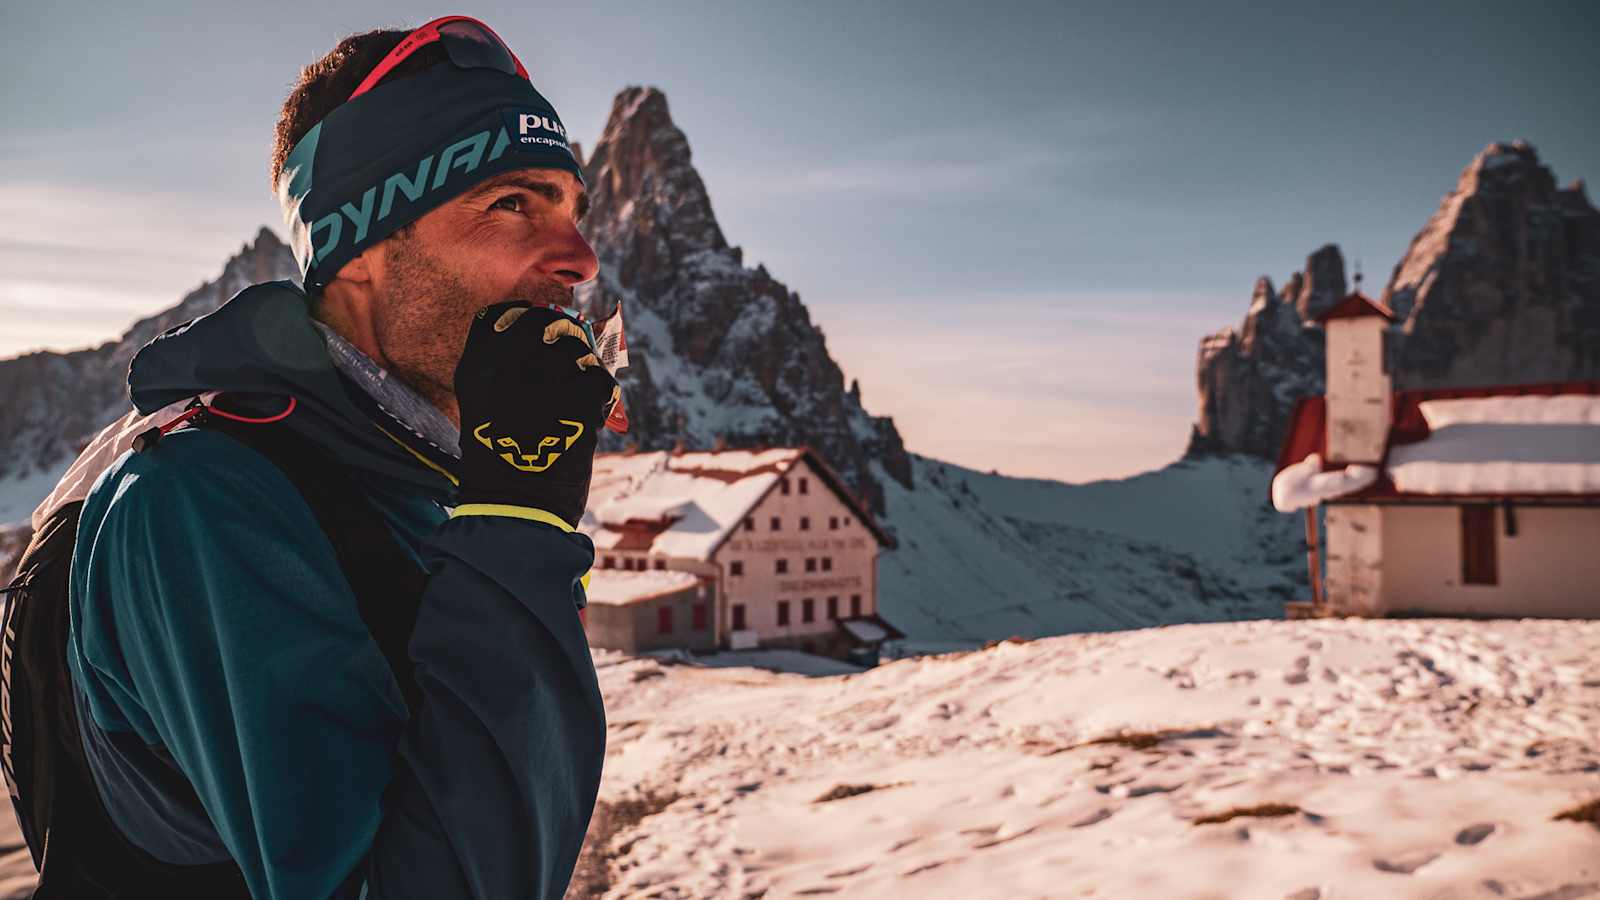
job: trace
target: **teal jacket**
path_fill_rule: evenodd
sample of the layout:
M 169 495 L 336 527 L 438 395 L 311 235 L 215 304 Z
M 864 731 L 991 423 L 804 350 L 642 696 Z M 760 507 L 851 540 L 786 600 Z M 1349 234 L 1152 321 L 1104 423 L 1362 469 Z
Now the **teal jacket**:
M 209 389 L 294 395 L 298 405 L 286 422 L 348 468 L 397 536 L 429 573 L 410 649 L 423 699 L 410 717 L 395 679 L 363 621 L 331 546 L 293 484 L 265 457 L 214 430 L 176 430 L 150 451 L 125 453 L 99 477 L 82 508 L 71 579 L 69 656 L 91 769 L 112 819 L 131 841 L 162 860 L 190 865 L 235 859 L 257 899 L 561 897 L 570 878 L 595 801 L 605 746 L 606 719 L 579 614 L 595 549 L 587 536 L 544 522 L 501 516 L 449 517 L 448 460 L 352 402 L 353 385 L 336 372 L 297 287 L 283 282 L 248 287 L 216 312 L 157 338 L 133 360 L 129 383 L 135 406 L 146 413 Z

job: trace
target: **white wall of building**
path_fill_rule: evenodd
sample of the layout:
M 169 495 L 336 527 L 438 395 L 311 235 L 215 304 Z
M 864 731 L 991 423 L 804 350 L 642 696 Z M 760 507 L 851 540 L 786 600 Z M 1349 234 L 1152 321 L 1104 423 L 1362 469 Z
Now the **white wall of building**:
M 1326 602 L 1331 612 L 1349 615 L 1383 615 L 1382 592 L 1386 575 L 1383 538 L 1385 524 L 1380 507 L 1367 505 L 1334 505 L 1326 507 Z
M 1393 400 L 1391 379 L 1385 368 L 1383 335 L 1388 322 L 1380 316 L 1331 319 L 1325 323 L 1327 355 L 1327 462 L 1337 465 L 1348 463 L 1375 463 L 1382 459 L 1391 421 Z
M 1518 535 L 1507 537 L 1503 509 L 1495 510 L 1497 585 L 1462 584 L 1461 510 L 1455 506 L 1382 506 L 1382 605 L 1387 612 L 1412 611 L 1460 614 L 1600 618 L 1600 508 L 1519 506 L 1513 511 Z M 1329 519 L 1340 506 L 1329 507 Z
M 790 489 L 787 495 L 776 487 L 752 511 L 753 531 L 740 525 L 713 557 L 726 575 L 720 611 L 719 632 L 725 635 L 733 626 L 733 605 L 745 605 L 745 625 L 763 641 L 826 635 L 837 631 L 838 623 L 828 618 L 828 596 L 838 597 L 839 618 L 850 617 L 852 595 L 859 595 L 861 615 L 876 613 L 876 539 L 847 504 L 831 491 L 807 462 L 787 473 Z M 789 625 L 777 625 L 779 599 L 789 602 Z M 813 621 L 803 622 L 803 600 L 813 599 Z M 776 572 L 778 559 L 787 561 L 787 573 Z M 743 574 L 733 575 L 735 562 L 742 564 Z M 815 560 L 814 571 L 807 571 L 807 559 Z M 772 529 L 772 518 L 779 518 L 780 528 Z M 801 518 L 808 520 L 809 528 L 801 529 Z

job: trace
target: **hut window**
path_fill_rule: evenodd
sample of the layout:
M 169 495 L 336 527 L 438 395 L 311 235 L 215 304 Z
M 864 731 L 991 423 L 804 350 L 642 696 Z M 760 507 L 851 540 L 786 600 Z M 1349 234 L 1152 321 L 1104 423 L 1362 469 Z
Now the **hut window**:
M 780 483 L 781 485 L 781 494 L 786 496 L 790 494 L 791 491 L 789 479 L 783 478 Z
M 836 516 L 829 516 L 829 530 L 837 530 L 839 527 L 839 518 Z
M 780 600 L 777 604 L 777 624 L 780 626 L 785 626 L 789 624 L 789 601 L 785 600 Z
M 778 558 L 775 563 L 775 574 L 786 574 L 788 570 L 787 560 L 783 558 Z
M 614 556 L 608 555 L 603 558 L 602 567 L 604 569 L 611 569 L 615 568 L 616 561 Z
M 659 558 L 654 561 L 654 569 L 659 570 L 666 570 L 666 559 Z
M 816 558 L 805 558 L 805 571 L 809 573 L 817 571 L 817 562 Z
M 692 609 L 692 626 L 694 630 L 704 630 L 707 626 L 707 605 L 704 603 L 696 603 Z
M 1498 583 L 1496 551 L 1495 510 L 1492 505 L 1476 504 L 1461 507 L 1462 580 L 1464 584 L 1494 585 Z
M 830 620 L 834 620 L 838 619 L 839 607 L 839 597 L 835 595 L 827 597 L 827 615 Z
M 851 617 L 861 616 L 861 594 L 855 594 L 851 596 Z
M 808 479 L 805 477 L 799 477 L 799 493 L 803 495 L 808 493 Z
M 810 526 L 810 521 L 808 516 L 801 516 L 799 522 L 799 530 L 809 530 Z
M 832 562 L 831 557 L 825 557 L 827 556 L 821 558 L 821 568 L 823 572 L 832 571 Z
M 745 604 L 734 604 L 732 607 L 733 630 L 742 630 L 746 629 Z
M 669 606 L 662 606 L 658 608 L 658 633 L 663 634 L 670 634 L 673 628 L 672 621 L 672 608 Z
M 815 618 L 814 611 L 815 604 L 813 598 L 804 598 L 802 601 L 802 622 L 807 623 L 813 622 Z
M 743 525 L 746 532 L 753 532 L 755 529 L 755 523 L 753 517 L 745 517 Z
M 781 521 L 780 517 L 775 516 L 770 518 L 770 530 L 777 531 L 781 529 Z
M 743 562 L 738 560 L 730 562 L 730 576 L 741 576 L 744 574 L 743 567 Z

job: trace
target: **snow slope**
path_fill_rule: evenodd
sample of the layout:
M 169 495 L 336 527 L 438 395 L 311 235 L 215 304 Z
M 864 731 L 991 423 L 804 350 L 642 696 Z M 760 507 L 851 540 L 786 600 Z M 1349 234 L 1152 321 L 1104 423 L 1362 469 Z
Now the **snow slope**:
M 1594 655 L 1600 623 L 1562 621 L 1314 620 L 1212 624 L 1001 643 L 987 650 L 903 660 L 853 675 L 823 676 L 683 665 L 596 651 L 611 727 L 601 799 L 576 895 L 593 886 L 609 897 L 726 898 L 807 896 L 1017 898 L 1575 898 L 1600 895 L 1600 829 L 1552 817 L 1600 794 L 1600 663 Z M 1267 803 L 1299 810 L 1200 825 L 1198 817 Z M 1132 731 L 1153 734 L 1146 747 L 1086 742 Z M 865 785 L 871 791 L 818 803 Z
M 879 558 L 879 592 L 882 614 L 916 641 L 968 641 L 1192 622 L 1281 617 L 1284 600 L 1294 599 L 1306 580 L 1298 519 L 1273 512 L 1267 498 L 1272 464 L 1249 457 L 1211 457 L 1185 460 L 1130 478 L 1078 484 L 987 474 L 913 454 L 913 490 L 886 482 L 886 520 L 900 544 Z

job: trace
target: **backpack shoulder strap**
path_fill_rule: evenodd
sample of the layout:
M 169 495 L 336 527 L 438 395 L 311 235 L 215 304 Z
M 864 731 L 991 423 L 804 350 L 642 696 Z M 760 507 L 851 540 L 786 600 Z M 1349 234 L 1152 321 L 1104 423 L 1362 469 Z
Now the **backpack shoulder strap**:
M 427 575 L 397 539 L 387 522 L 357 488 L 346 467 L 334 460 L 322 449 L 280 423 L 242 423 L 214 415 L 196 416 L 195 426 L 222 432 L 253 449 L 277 466 L 296 487 L 328 537 L 357 601 L 359 614 L 387 660 L 409 708 L 415 710 L 419 697 L 408 649 Z

